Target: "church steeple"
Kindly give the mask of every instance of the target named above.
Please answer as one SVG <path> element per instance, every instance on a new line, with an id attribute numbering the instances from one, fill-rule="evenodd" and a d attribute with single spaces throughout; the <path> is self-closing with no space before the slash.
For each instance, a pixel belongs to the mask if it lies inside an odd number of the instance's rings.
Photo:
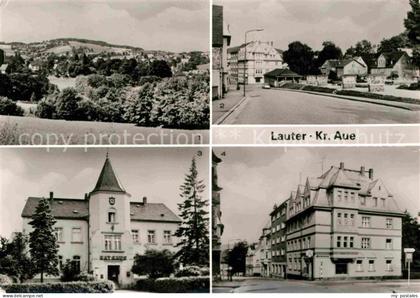
<path id="1" fill-rule="evenodd" d="M 126 192 L 119 181 L 113 169 L 107 152 L 106 158 L 101 172 L 98 179 L 95 187 L 93 191 L 91 192 L 104 191 L 121 192 L 125 193 Z"/>

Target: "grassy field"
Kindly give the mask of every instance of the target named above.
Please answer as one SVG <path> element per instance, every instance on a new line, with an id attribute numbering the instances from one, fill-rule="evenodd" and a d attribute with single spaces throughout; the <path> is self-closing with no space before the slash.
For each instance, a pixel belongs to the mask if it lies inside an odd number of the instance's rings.
<path id="1" fill-rule="evenodd" d="M 76 121 L 53 120 L 30 117 L 0 116 L 0 145 L 130 145 L 153 144 L 208 144 L 209 140 L 209 134 L 208 130 L 182 130 L 161 128 L 139 127 L 132 124 Z"/>
<path id="2" fill-rule="evenodd" d="M 70 87 L 75 87 L 76 79 L 77 78 L 67 78 L 51 76 L 48 76 L 48 81 L 49 79 L 50 83 L 57 85 L 60 90 Z"/>

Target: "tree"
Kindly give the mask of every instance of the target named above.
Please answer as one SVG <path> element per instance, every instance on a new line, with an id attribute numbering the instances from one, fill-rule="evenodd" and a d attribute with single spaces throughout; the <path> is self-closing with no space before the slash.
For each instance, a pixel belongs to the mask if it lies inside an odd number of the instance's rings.
<path id="1" fill-rule="evenodd" d="M 154 60 L 150 65 L 149 73 L 148 75 L 161 77 L 162 78 L 168 77 L 172 77 L 172 72 L 170 67 L 166 61 L 162 60 Z"/>
<path id="2" fill-rule="evenodd" d="M 414 47 L 420 45 L 420 1 L 418 0 L 410 0 L 410 3 L 411 9 L 407 14 L 407 16 L 405 20 L 404 19 L 404 24 L 408 32 L 408 36 L 409 40 L 413 43 Z"/>
<path id="3" fill-rule="evenodd" d="M 353 48 L 353 46 L 348 49 L 347 50 L 345 54 L 346 57 L 362 57 L 369 69 L 375 66 L 376 61 L 373 47 L 370 41 L 366 40 L 362 40 L 362 41 L 357 42 L 355 46 Z"/>
<path id="4" fill-rule="evenodd" d="M 156 278 L 169 276 L 170 274 L 174 272 L 173 259 L 173 254 L 169 251 L 165 249 L 161 251 L 155 250 L 147 250 L 144 255 L 135 254 L 133 265 L 131 271 L 136 274 L 141 275 L 147 275 L 151 278 L 155 279 Z"/>
<path id="5" fill-rule="evenodd" d="M 323 44 L 323 49 L 319 52 L 317 60 L 317 68 L 321 67 L 324 63 L 326 61 L 330 59 L 341 59 L 342 57 L 342 53 L 341 49 L 332 42 L 330 41 L 324 41 Z"/>
<path id="6" fill-rule="evenodd" d="M 404 248 L 416 248 L 413 256 L 413 260 L 415 265 L 420 266 L 420 223 L 417 222 L 415 218 L 410 215 L 407 210 L 406 210 L 402 219 L 402 255 L 405 260 Z"/>
<path id="7" fill-rule="evenodd" d="M 54 229 L 53 227 L 56 222 L 52 214 L 48 199 L 43 198 L 39 202 L 31 221 L 29 224 L 33 227 L 33 231 L 30 234 L 30 253 L 34 267 L 34 273 L 40 273 L 41 283 L 44 281 L 44 274 L 57 275 L 59 274 L 58 267 L 58 246 L 56 242 L 57 240 L 54 234 Z"/>
<path id="8" fill-rule="evenodd" d="M 234 247 L 229 251 L 226 257 L 227 259 L 225 260 L 232 269 L 231 270 L 231 275 L 234 275 L 236 273 L 246 273 L 246 258 L 248 247 L 247 243 L 245 242 L 238 242 L 240 243 L 236 243 Z"/>
<path id="9" fill-rule="evenodd" d="M 406 47 L 408 42 L 407 40 L 407 36 L 403 33 L 392 37 L 388 39 L 383 39 L 380 43 L 378 50 L 378 52 L 383 53 L 391 53 L 399 51 L 400 48 L 402 48 Z"/>
<path id="10" fill-rule="evenodd" d="M 208 212 L 204 208 L 209 204 L 206 200 L 202 198 L 201 194 L 204 192 L 205 188 L 203 181 L 198 179 L 198 174 L 196 166 L 195 158 L 193 158 L 190 167 L 189 172 L 185 177 L 185 181 L 180 188 L 181 192 L 180 197 L 185 200 L 178 205 L 180 212 L 182 223 L 175 233 L 175 236 L 180 237 L 180 242 L 176 245 L 181 248 L 176 256 L 182 264 L 196 265 L 204 265 L 208 266 L 209 262 L 209 255 L 208 217 L 207 216 Z"/>
<path id="11" fill-rule="evenodd" d="M 288 65 L 291 70 L 301 75 L 315 74 L 318 72 L 315 66 L 314 59 L 314 53 L 310 47 L 298 41 L 294 41 L 288 45 L 288 49 L 283 54 L 283 59 Z"/>
<path id="12" fill-rule="evenodd" d="M 77 120 L 79 116 L 78 109 L 78 104 L 82 99 L 77 93 L 74 88 L 65 88 L 57 97 L 55 101 L 56 103 L 56 113 L 58 119 L 73 120 Z"/>

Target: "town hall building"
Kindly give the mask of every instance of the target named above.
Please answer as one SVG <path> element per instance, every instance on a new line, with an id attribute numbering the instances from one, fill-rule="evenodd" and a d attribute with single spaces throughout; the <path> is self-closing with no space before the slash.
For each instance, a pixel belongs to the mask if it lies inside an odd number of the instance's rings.
<path id="1" fill-rule="evenodd" d="M 130 284 L 133 280 L 132 266 L 135 254 L 143 255 L 147 249 L 161 250 L 166 249 L 172 252 L 176 252 L 177 239 L 173 236 L 181 222 L 178 216 L 164 204 L 148 202 L 146 196 L 141 200 L 133 200 L 130 194 L 125 190 L 115 174 L 109 157 L 107 156 L 95 187 L 90 193 L 86 194 L 83 199 L 75 198 L 57 198 L 52 191 L 49 196 L 52 213 L 56 220 L 55 231 L 59 248 L 59 266 L 61 270 L 66 260 L 70 260 L 78 271 L 91 273 L 99 280 L 112 280 L 120 284 Z M 29 197 L 22 212 L 23 224 L 23 232 L 29 234 L 33 228 L 29 223 L 41 197 Z"/>

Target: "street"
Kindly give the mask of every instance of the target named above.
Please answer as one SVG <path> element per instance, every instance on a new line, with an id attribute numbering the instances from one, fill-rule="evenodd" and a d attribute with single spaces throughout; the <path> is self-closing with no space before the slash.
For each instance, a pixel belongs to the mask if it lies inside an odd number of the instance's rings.
<path id="1" fill-rule="evenodd" d="M 247 86 L 247 99 L 228 117 L 220 124 L 333 124 L 381 124 L 404 123 L 418 123 L 420 116 L 419 111 L 413 111 L 376 104 L 355 101 L 326 96 L 317 95 L 298 92 L 280 89 L 270 89 L 266 90 L 255 86 Z M 226 98 L 230 97 L 228 92 Z"/>
<path id="2" fill-rule="evenodd" d="M 261 278 L 249 278 L 231 282 L 218 282 L 213 284 L 213 293 L 244 293 L 248 292 L 259 293 L 394 293 L 420 293 L 420 280 L 412 280 L 409 287 L 406 280 L 375 281 L 359 280 L 315 281 L 293 280 L 285 280 Z"/>

